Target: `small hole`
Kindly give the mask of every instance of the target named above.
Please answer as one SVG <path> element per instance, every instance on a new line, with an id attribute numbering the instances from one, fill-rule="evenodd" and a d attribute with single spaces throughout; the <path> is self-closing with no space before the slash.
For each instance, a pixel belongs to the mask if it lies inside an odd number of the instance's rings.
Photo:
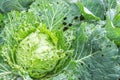
<path id="1" fill-rule="evenodd" d="M 28 10 L 25 11 L 28 12 Z"/>
<path id="2" fill-rule="evenodd" d="M 105 55 L 102 54 L 101 56 L 103 57 Z"/>
<path id="3" fill-rule="evenodd" d="M 78 16 L 75 16 L 74 18 L 75 20 L 78 19 Z"/>
<path id="4" fill-rule="evenodd" d="M 13 19 L 13 17 L 10 18 Z"/>
<path id="5" fill-rule="evenodd" d="M 64 54 L 67 56 L 68 56 L 68 54 Z"/>
<path id="6" fill-rule="evenodd" d="M 81 78 L 78 78 L 78 80 L 81 80 Z"/>
<path id="7" fill-rule="evenodd" d="M 59 4 L 59 2 L 56 3 Z"/>
<path id="8" fill-rule="evenodd" d="M 63 31 L 66 31 L 68 28 L 69 27 L 64 27 Z"/>
<path id="9" fill-rule="evenodd" d="M 37 4 L 37 6 L 40 6 L 40 4 Z"/>
<path id="10" fill-rule="evenodd" d="M 3 20 L 0 22 L 3 23 Z"/>
<path id="11" fill-rule="evenodd" d="M 69 23 L 69 26 L 72 26 L 72 23 Z"/>
<path id="12" fill-rule="evenodd" d="M 106 16 L 104 14 L 104 20 L 106 20 Z"/>
<path id="13" fill-rule="evenodd" d="M 85 20 L 84 16 L 82 14 L 80 17 L 80 20 Z"/>
<path id="14" fill-rule="evenodd" d="M 88 64 L 89 69 L 90 68 L 90 64 Z"/>
<path id="15" fill-rule="evenodd" d="M 80 64 L 83 66 L 83 63 Z"/>
<path id="16" fill-rule="evenodd" d="M 66 20 L 67 18 L 68 17 L 64 17 L 63 20 Z"/>
<path id="17" fill-rule="evenodd" d="M 63 25 L 67 25 L 67 23 L 65 22 L 63 22 Z"/>

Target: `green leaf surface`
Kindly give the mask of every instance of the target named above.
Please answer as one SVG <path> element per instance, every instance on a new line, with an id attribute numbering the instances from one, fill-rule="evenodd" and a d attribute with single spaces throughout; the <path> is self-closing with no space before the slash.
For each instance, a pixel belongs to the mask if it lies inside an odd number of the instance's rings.
<path id="1" fill-rule="evenodd" d="M 0 80 L 120 80 L 120 43 L 119 12 L 119 0 L 14 0 L 0 0 L 0 12 L 2 12 L 0 15 L 0 27 L 2 27 L 0 34 Z"/>
<path id="2" fill-rule="evenodd" d="M 66 16 L 68 13 L 69 9 L 69 5 L 63 1 L 63 0 L 59 2 L 48 0 L 43 0 L 45 1 L 41 0 L 36 0 L 30 7 L 29 12 L 33 12 L 34 14 L 40 17 L 42 22 L 46 24 L 49 28 L 50 30 L 54 29 L 61 28 L 60 26 L 62 25 L 62 21 L 65 15 Z"/>
<path id="3" fill-rule="evenodd" d="M 120 29 L 120 14 L 118 14 L 114 17 L 113 22 L 114 26 L 119 27 Z"/>
<path id="4" fill-rule="evenodd" d="M 94 14 L 85 7 L 83 6 L 82 2 L 79 1 L 76 3 L 80 10 L 82 14 L 86 19 L 91 20 L 100 20 L 100 18 L 95 16 Z"/>
<path id="5" fill-rule="evenodd" d="M 70 61 L 69 65 L 66 66 L 61 73 L 55 76 L 48 78 L 42 79 L 45 80 L 115 80 L 119 79 L 120 75 L 120 68 L 117 61 L 119 59 L 115 56 L 119 57 L 118 53 L 118 49 L 116 45 L 107 38 L 105 34 L 105 29 L 103 28 L 99 25 L 98 24 L 96 28 L 95 25 L 91 24 L 83 23 L 82 24 L 78 30 L 78 33 L 76 33 L 77 38 L 74 43 L 75 50 L 71 61 Z M 100 28 L 97 28 L 98 27 Z M 104 32 L 101 32 L 102 31 Z"/>
<path id="6" fill-rule="evenodd" d="M 10 12 L 8 11 L 16 10 L 21 11 L 29 8 L 29 5 L 35 0 L 0 0 L 0 12 L 5 13 Z"/>
<path id="7" fill-rule="evenodd" d="M 120 44 L 120 28 L 114 26 L 112 22 L 113 21 L 108 20 L 106 25 L 106 29 L 108 38 L 109 38 L 115 42 L 119 47 Z"/>
<path id="8" fill-rule="evenodd" d="M 113 60 L 111 59 L 115 57 L 115 55 L 118 55 L 118 50 L 115 44 L 112 42 L 107 38 L 106 38 L 105 34 L 105 30 L 98 25 L 96 25 L 96 27 L 93 25 L 87 24 L 89 25 L 86 25 L 86 30 L 85 28 L 84 34 L 85 36 L 83 37 L 87 36 L 87 38 L 82 38 L 80 39 L 84 39 L 85 42 L 78 42 L 80 43 L 76 45 L 80 46 L 75 48 L 77 49 L 75 52 L 76 55 L 80 54 L 79 55 L 78 57 L 77 55 L 77 59 L 76 62 L 79 63 L 80 69 L 80 79 L 83 80 L 111 80 L 118 79 L 120 76 L 118 75 L 119 71 L 116 71 L 116 65 L 115 60 Z M 85 25 L 81 25 L 81 27 L 84 27 Z M 112 66 L 110 65 L 113 64 Z M 82 34 L 81 32 L 80 34 Z M 80 41 L 79 39 L 78 41 Z"/>

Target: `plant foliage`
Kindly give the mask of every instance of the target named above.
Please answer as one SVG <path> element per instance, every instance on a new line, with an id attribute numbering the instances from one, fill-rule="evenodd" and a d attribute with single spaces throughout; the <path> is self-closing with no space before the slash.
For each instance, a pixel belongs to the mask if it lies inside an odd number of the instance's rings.
<path id="1" fill-rule="evenodd" d="M 120 18 L 120 5 L 119 7 L 120 1 L 118 0 L 0 0 L 0 13 L 1 11 L 0 18 L 0 80 L 119 80 L 120 78 L 120 22 L 119 24 Z"/>

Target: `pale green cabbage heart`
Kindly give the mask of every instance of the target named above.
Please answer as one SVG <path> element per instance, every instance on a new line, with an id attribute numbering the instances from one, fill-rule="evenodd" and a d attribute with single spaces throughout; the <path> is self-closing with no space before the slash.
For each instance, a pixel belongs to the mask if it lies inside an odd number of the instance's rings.
<path id="1" fill-rule="evenodd" d="M 40 77 L 38 76 L 43 75 L 48 72 L 52 70 L 53 70 L 56 65 L 56 64 L 61 57 L 64 57 L 64 53 L 62 51 L 61 54 L 58 54 L 59 51 L 57 50 L 57 46 L 54 44 L 50 38 L 51 37 L 47 34 L 42 33 L 39 31 L 35 31 L 37 32 L 34 32 L 29 35 L 24 39 L 20 42 L 19 47 L 17 49 L 16 56 L 17 60 L 16 58 L 18 64 L 24 67 L 30 74 L 30 75 Z"/>

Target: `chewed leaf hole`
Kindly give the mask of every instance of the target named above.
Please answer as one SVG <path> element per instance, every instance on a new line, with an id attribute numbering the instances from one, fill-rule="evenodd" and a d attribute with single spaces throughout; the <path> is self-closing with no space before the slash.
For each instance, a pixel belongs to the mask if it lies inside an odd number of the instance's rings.
<path id="1" fill-rule="evenodd" d="M 75 20 L 78 19 L 78 16 L 75 16 L 74 18 Z"/>
<path id="2" fill-rule="evenodd" d="M 104 57 L 103 53 L 101 56 Z"/>
<path id="3" fill-rule="evenodd" d="M 59 4 L 59 2 L 56 3 Z"/>
<path id="4" fill-rule="evenodd" d="M 67 18 L 68 17 L 64 17 L 63 20 L 66 20 Z"/>
<path id="5" fill-rule="evenodd" d="M 80 20 L 85 20 L 84 16 L 82 14 L 80 17 Z"/>
<path id="6" fill-rule="evenodd" d="M 81 80 L 81 78 L 78 78 L 78 80 Z"/>
<path id="7" fill-rule="evenodd" d="M 64 27 L 63 31 L 69 30 L 68 29 L 68 27 Z"/>
<path id="8" fill-rule="evenodd" d="M 80 64 L 83 66 L 83 63 Z"/>
<path id="9" fill-rule="evenodd" d="M 37 6 L 40 6 L 40 4 L 37 4 Z"/>
<path id="10" fill-rule="evenodd" d="M 89 63 L 88 65 L 89 69 L 91 67 Z"/>
<path id="11" fill-rule="evenodd" d="M 67 23 L 65 22 L 63 22 L 63 25 L 67 25 Z"/>
<path id="12" fill-rule="evenodd" d="M 72 26 L 72 23 L 69 23 L 69 26 Z"/>

